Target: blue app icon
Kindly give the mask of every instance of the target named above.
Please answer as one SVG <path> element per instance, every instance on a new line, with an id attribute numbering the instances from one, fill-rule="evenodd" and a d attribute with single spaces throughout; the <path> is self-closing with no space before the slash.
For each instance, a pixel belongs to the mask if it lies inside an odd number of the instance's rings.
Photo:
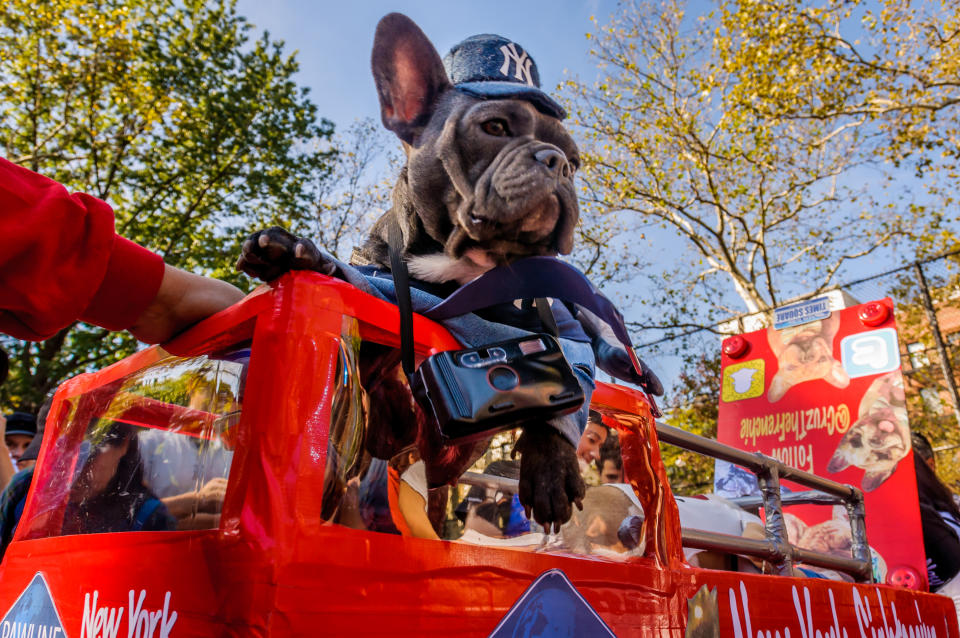
<path id="1" fill-rule="evenodd" d="M 848 336 L 841 340 L 841 360 L 843 368 L 850 378 L 855 378 L 888 372 L 898 369 L 900 365 L 900 359 L 896 332 L 891 327 L 878 330 L 870 331 Z"/>

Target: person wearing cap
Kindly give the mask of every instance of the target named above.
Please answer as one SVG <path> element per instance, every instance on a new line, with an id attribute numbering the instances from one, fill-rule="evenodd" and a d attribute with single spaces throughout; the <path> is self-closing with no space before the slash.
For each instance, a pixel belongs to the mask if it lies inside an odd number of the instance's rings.
<path id="1" fill-rule="evenodd" d="M 12 445 L 16 451 L 18 459 L 29 440 L 20 447 L 23 440 L 29 434 L 35 434 L 35 420 L 32 433 L 27 428 L 24 417 L 30 417 L 30 415 L 20 412 L 15 412 L 10 415 L 0 414 L 0 440 L 11 462 L 4 462 L 0 457 L 0 489 L 6 488 L 16 470 L 16 461 L 13 457 Z M 8 427 L 12 429 L 13 437 L 7 437 Z M 8 424 L 8 419 L 12 421 Z"/>
<path id="2" fill-rule="evenodd" d="M 17 463 L 24 452 L 35 437 L 37 430 L 37 424 L 36 417 L 29 413 L 16 411 L 6 417 L 5 442 L 13 467 L 16 468 Z"/>
<path id="3" fill-rule="evenodd" d="M 4 489 L 0 493 L 0 559 L 9 544 L 23 511 L 34 473 L 34 467 L 41 448 L 46 418 L 52 405 L 53 393 L 50 393 L 39 409 L 36 420 L 36 434 L 21 455 L 17 462 L 18 472 L 12 476 Z"/>
<path id="4" fill-rule="evenodd" d="M 114 330 L 128 330 L 140 340 L 150 343 L 163 342 L 185 328 L 241 299 L 244 293 L 228 283 L 195 275 L 166 264 L 160 257 L 115 233 L 113 210 L 103 201 L 82 193 L 70 194 L 61 184 L 0 158 L 0 228 L 9 242 L 0 255 L 0 331 L 19 339 L 37 341 L 46 339 L 79 320 Z"/>
<path id="5" fill-rule="evenodd" d="M 0 462 L 0 489 L 5 488 L 18 468 L 17 463 L 26 449 L 35 437 L 37 430 L 37 422 L 33 414 L 18 411 L 6 416 L 0 414 L 0 432 L 3 436 L 3 442 L 11 463 Z"/>

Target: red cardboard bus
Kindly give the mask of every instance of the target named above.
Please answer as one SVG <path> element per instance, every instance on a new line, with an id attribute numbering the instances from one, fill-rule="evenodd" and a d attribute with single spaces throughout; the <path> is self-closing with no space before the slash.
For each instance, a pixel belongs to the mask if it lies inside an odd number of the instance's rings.
<path id="1" fill-rule="evenodd" d="M 644 395 L 629 388 L 599 384 L 591 405 L 619 435 L 627 487 L 642 516 L 642 541 L 631 550 L 615 545 L 563 543 L 567 535 L 538 534 L 532 526 L 513 539 L 455 529 L 435 540 L 388 532 L 365 483 L 374 474 L 363 451 L 364 414 L 381 406 L 356 361 L 365 344 L 397 347 L 398 310 L 339 281 L 313 273 L 290 273 L 161 347 L 151 347 L 101 371 L 78 376 L 59 387 L 50 413 L 44 444 L 17 530 L 0 566 L 0 638 L 373 635 L 406 636 L 672 636 L 791 637 L 959 636 L 954 605 L 945 597 L 891 586 L 699 569 L 685 563 L 682 544 L 701 542 L 709 530 L 686 542 L 660 457 L 657 430 Z M 460 346 L 438 324 L 416 317 L 417 350 L 421 355 Z M 510 483 L 476 467 L 456 482 L 446 513 L 474 487 Z M 785 561 L 781 540 L 754 541 L 753 554 Z M 506 458 L 494 439 L 482 457 L 487 463 Z M 192 477 L 186 484 L 178 477 L 185 466 Z"/>

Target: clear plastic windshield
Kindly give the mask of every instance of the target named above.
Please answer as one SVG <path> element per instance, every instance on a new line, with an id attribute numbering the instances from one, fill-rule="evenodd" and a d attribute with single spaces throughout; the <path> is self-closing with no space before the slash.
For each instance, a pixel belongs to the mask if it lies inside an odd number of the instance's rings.
<path id="1" fill-rule="evenodd" d="M 243 349 L 214 356 L 183 357 L 165 356 L 154 364 L 114 382 L 66 399 L 59 413 L 66 415 L 59 423 L 57 440 L 47 451 L 36 479 L 43 484 L 38 490 L 26 538 L 74 534 L 138 531 L 168 531 L 217 527 L 233 455 L 231 436 L 240 414 L 248 350 Z"/>

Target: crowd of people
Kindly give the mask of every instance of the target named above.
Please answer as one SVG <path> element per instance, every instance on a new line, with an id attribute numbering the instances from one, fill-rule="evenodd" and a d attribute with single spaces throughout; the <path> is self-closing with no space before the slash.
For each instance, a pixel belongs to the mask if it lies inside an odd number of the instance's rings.
<path id="1" fill-rule="evenodd" d="M 210 440 L 172 430 L 139 427 L 109 419 L 94 419 L 77 452 L 76 470 L 70 482 L 62 527 L 56 534 L 75 534 L 129 531 L 170 531 L 180 529 L 217 528 L 233 453 L 217 438 Z M 42 439 L 43 425 L 49 405 L 47 401 L 37 417 L 19 411 L 7 417 L 6 442 L 13 474 L 0 494 L 0 556 L 10 542 L 23 513 Z"/>
<path id="2" fill-rule="evenodd" d="M 348 496 L 332 519 L 350 527 L 430 539 L 441 539 L 488 546 L 509 547 L 525 551 L 570 553 L 620 560 L 643 555 L 645 513 L 636 493 L 627 480 L 617 430 L 604 424 L 602 416 L 593 410 L 577 449 L 587 489 L 582 505 L 556 535 L 548 534 L 526 515 L 515 493 L 520 466 L 514 459 L 481 460 L 462 477 L 456 488 L 428 489 L 423 463 L 413 451 L 383 463 L 382 481 L 370 479 L 380 471 L 376 461 L 346 488 Z M 922 435 L 913 436 L 920 508 L 931 590 L 949 593 L 960 583 L 960 511 L 957 498 L 936 475 L 933 451 Z M 713 494 L 692 496 L 674 495 L 682 527 L 721 533 L 756 540 L 767 539 L 763 518 Z M 772 573 L 773 567 L 758 559 L 732 553 L 684 548 L 685 558 L 690 564 L 704 568 L 755 573 Z M 845 542 L 831 548 L 804 548 L 850 558 L 850 525 L 844 507 L 838 506 L 839 515 L 818 526 L 809 526 L 811 538 L 823 526 L 833 526 Z M 850 575 L 816 566 L 797 563 L 792 572 L 796 577 L 852 580 Z M 804 522 L 787 512 L 789 541 L 804 547 Z"/>
<path id="3" fill-rule="evenodd" d="M 550 534 L 528 517 L 516 494 L 521 465 L 514 459 L 502 458 L 488 462 L 485 455 L 461 478 L 457 487 L 428 489 L 423 463 L 414 450 L 398 455 L 388 462 L 373 461 L 361 476 L 348 483 L 340 509 L 331 515 L 333 520 L 349 527 L 435 540 L 442 539 L 487 546 L 510 547 L 527 551 L 571 553 L 621 560 L 642 555 L 646 546 L 643 534 L 644 509 L 632 486 L 627 482 L 617 430 L 605 424 L 602 415 L 592 410 L 576 450 L 587 487 L 582 503 L 558 534 Z M 764 538 L 762 519 L 718 497 L 676 497 L 682 525 L 756 538 Z M 763 565 L 732 556 L 689 549 L 684 552 L 689 563 L 704 567 L 759 572 Z M 326 489 L 325 494 L 333 494 L 334 490 Z"/>

